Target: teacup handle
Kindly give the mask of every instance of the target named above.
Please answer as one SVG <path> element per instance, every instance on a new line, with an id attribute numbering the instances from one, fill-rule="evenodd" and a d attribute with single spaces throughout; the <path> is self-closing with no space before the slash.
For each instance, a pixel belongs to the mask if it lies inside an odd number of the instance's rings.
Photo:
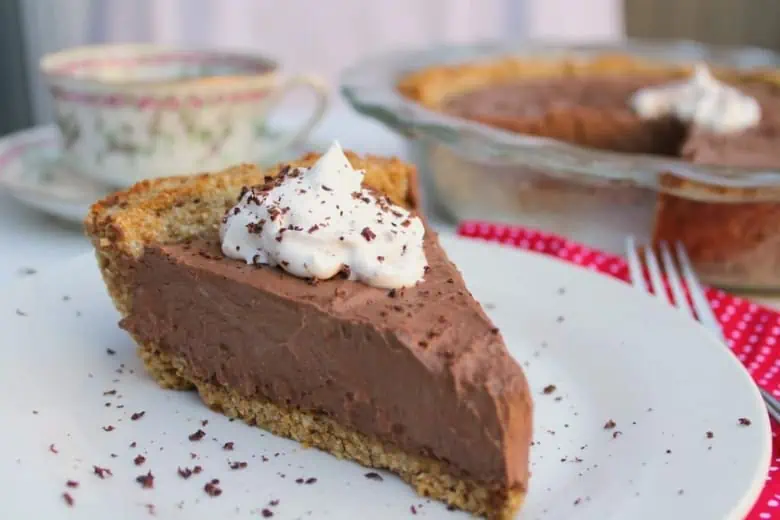
<path id="1" fill-rule="evenodd" d="M 293 130 L 273 141 L 272 149 L 265 152 L 258 162 L 263 162 L 278 156 L 287 148 L 306 138 L 323 117 L 328 106 L 329 90 L 325 82 L 317 76 L 304 74 L 290 77 L 272 93 L 268 101 L 269 105 L 266 115 L 272 111 L 293 89 L 304 86 L 313 92 L 315 99 L 315 105 L 311 114 L 297 130 Z"/>

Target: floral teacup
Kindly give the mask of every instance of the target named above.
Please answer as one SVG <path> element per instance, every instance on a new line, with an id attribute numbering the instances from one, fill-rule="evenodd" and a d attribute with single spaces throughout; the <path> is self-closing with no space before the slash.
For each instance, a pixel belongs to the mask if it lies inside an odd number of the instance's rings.
<path id="1" fill-rule="evenodd" d="M 62 135 L 64 153 L 63 160 L 67 166 L 96 179 L 118 186 L 127 186 L 142 179 L 215 170 L 241 162 L 256 162 L 275 155 L 306 137 L 326 111 L 328 94 L 325 85 L 315 77 L 302 75 L 281 80 L 276 62 L 261 56 L 227 52 L 172 49 L 151 45 L 107 45 L 70 49 L 45 56 L 40 64 L 53 96 L 56 120 Z M 298 130 L 284 136 L 270 138 L 266 122 L 274 106 L 295 87 L 309 88 L 317 99 L 311 115 Z"/>

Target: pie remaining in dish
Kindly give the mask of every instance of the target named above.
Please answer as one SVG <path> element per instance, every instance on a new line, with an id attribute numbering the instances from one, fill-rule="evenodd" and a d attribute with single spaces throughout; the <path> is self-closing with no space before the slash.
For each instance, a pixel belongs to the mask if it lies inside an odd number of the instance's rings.
<path id="1" fill-rule="evenodd" d="M 399 81 L 398 90 L 408 98 L 432 110 L 520 134 L 544 137 L 599 150 L 673 158 L 698 165 L 780 170 L 780 75 L 771 70 L 739 71 L 715 68 L 713 75 L 725 85 L 755 100 L 760 107 L 760 120 L 748 128 L 719 133 L 706 126 L 672 116 L 641 117 L 632 106 L 632 98 L 643 89 L 685 81 L 692 77 L 692 67 L 655 63 L 616 53 L 587 60 L 544 58 L 534 59 L 506 58 L 466 64 L 434 66 L 408 74 Z M 780 287 L 780 254 L 776 248 L 780 240 L 780 207 L 778 189 L 767 188 L 761 194 L 752 190 L 696 183 L 666 171 L 659 171 L 660 184 L 652 235 L 654 241 L 683 242 L 701 275 L 709 282 L 732 287 Z M 538 205 L 550 198 L 549 204 L 555 208 L 554 177 L 539 186 Z M 530 189 L 524 175 L 517 175 L 518 193 Z M 576 191 L 573 181 L 559 181 L 561 192 Z M 579 191 L 589 190 L 586 175 Z"/>
<path id="2" fill-rule="evenodd" d="M 390 469 L 423 494 L 487 518 L 511 518 L 527 492 L 532 403 L 523 371 L 507 352 L 500 333 L 468 291 L 458 270 L 447 258 L 434 233 L 426 227 L 423 243 L 428 268 L 422 281 L 411 287 L 386 290 L 341 276 L 319 281 L 296 277 L 278 267 L 253 265 L 226 257 L 220 246 L 220 223 L 244 187 L 270 183 L 281 168 L 266 172 L 245 165 L 214 174 L 143 182 L 93 205 L 86 223 L 107 288 L 122 317 L 120 326 L 132 334 L 148 373 L 164 388 L 196 389 L 206 405 L 225 414 L 369 467 Z M 364 185 L 412 212 L 417 209 L 415 168 L 396 160 L 347 154 L 352 166 L 365 171 Z M 317 155 L 307 155 L 291 167 L 314 165 Z M 307 233 L 290 228 L 284 240 L 298 232 Z"/>

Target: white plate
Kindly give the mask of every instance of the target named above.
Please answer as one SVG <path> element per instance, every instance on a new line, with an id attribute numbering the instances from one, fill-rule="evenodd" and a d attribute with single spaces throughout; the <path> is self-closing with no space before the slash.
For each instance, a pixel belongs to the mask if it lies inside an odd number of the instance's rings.
<path id="1" fill-rule="evenodd" d="M 759 494 L 770 459 L 770 426 L 756 389 L 742 366 L 700 326 L 620 282 L 542 256 L 478 242 L 447 238 L 443 241 L 453 260 L 459 264 L 474 293 L 501 328 L 513 355 L 526 366 L 536 404 L 531 490 L 521 518 L 567 519 L 741 519 Z M 279 518 L 395 518 L 411 516 L 411 505 L 425 518 L 457 518 L 438 503 L 419 498 L 398 479 L 386 473 L 382 483 L 365 478 L 366 469 L 227 419 L 206 409 L 193 394 L 161 390 L 143 373 L 129 338 L 115 325 L 118 317 L 110 303 L 91 257 L 79 257 L 44 275 L 30 277 L 5 290 L 0 305 L 0 323 L 6 360 L 0 367 L 0 514 L 4 518 L 148 518 L 147 504 L 154 504 L 159 518 L 249 518 L 266 506 Z M 224 492 L 218 499 L 205 496 L 203 485 L 210 478 L 219 478 Z M 154 490 L 141 490 L 134 477 L 151 469 L 156 477 Z M 61 497 L 68 479 L 80 481 L 80 488 L 70 490 L 76 505 L 68 510 Z M 186 481 L 177 476 L 176 467 L 203 465 L 203 473 Z M 187 439 L 207 418 L 206 438 L 196 443 Z M 114 475 L 103 481 L 93 474 L 93 464 L 110 468 Z M 231 472 L 226 460 L 248 461 L 248 468 Z M 148 460 L 137 468 L 132 459 L 141 452 Z M 317 478 L 316 484 L 296 484 L 296 478 Z M 235 452 L 221 450 L 226 441 L 235 441 Z M 551 383 L 558 389 L 547 396 L 541 390 Z M 749 427 L 737 425 L 742 416 L 753 421 Z M 134 422 L 130 414 L 144 410 L 146 415 Z M 617 422 L 614 430 L 603 429 L 608 420 Z M 267 505 L 274 498 L 281 502 L 275 508 Z"/>
<path id="2" fill-rule="evenodd" d="M 100 183 L 84 176 L 62 159 L 61 141 L 57 129 L 52 126 L 42 126 L 6 135 L 0 138 L 0 187 L 4 187 L 16 200 L 32 208 L 66 221 L 81 224 L 93 202 L 111 193 L 115 188 Z M 324 150 L 327 146 L 323 143 L 306 142 L 295 146 L 263 162 L 267 164 L 293 159 L 308 150 Z"/>

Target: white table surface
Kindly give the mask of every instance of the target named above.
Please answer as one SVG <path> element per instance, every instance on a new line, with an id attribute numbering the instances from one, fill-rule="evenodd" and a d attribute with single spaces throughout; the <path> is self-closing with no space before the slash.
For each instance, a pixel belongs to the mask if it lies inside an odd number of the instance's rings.
<path id="1" fill-rule="evenodd" d="M 78 226 L 65 223 L 23 206 L 12 199 L 0 189 L 0 268 L 0 286 L 15 279 L 30 275 L 29 270 L 42 271 L 53 268 L 61 261 L 90 251 L 91 247 Z M 405 151 L 402 139 L 381 125 L 344 108 L 330 111 L 310 139 L 314 143 L 324 143 L 337 138 L 343 147 L 366 153 L 398 156 L 404 159 Z M 429 215 L 432 225 L 441 233 L 452 233 L 454 228 L 433 215 Z M 780 309 L 780 295 L 774 296 L 751 296 L 756 301 Z M 287 121 L 296 120 L 295 116 L 280 115 L 278 121 L 283 127 Z"/>

